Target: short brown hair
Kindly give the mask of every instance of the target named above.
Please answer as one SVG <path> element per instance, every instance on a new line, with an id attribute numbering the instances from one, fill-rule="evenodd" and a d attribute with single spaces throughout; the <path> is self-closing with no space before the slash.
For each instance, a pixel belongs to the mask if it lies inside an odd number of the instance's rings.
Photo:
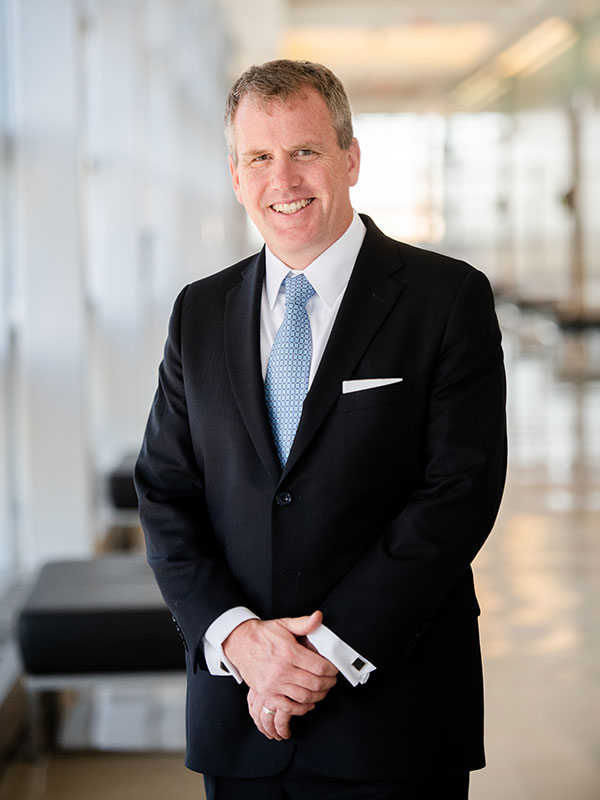
<path id="1" fill-rule="evenodd" d="M 236 156 L 232 131 L 233 121 L 239 104 L 244 96 L 251 94 L 267 103 L 275 98 L 285 102 L 290 96 L 300 94 L 305 89 L 314 89 L 321 95 L 330 112 L 340 148 L 349 149 L 353 139 L 352 114 L 348 98 L 342 83 L 327 67 L 314 62 L 279 59 L 252 66 L 241 75 L 231 88 L 227 98 L 224 121 L 227 144 L 229 153 L 235 160 Z"/>

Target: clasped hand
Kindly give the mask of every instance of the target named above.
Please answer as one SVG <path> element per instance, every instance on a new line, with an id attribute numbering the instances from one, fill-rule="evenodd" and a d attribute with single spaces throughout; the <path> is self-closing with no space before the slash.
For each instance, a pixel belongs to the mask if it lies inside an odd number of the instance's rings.
<path id="1" fill-rule="evenodd" d="M 290 722 L 292 716 L 300 716 L 315 708 L 315 704 L 324 698 L 336 682 L 337 667 L 317 653 L 306 641 L 299 641 L 317 628 L 322 622 L 322 612 L 316 611 L 310 616 L 269 620 L 248 620 L 233 630 L 222 645 L 226 656 L 237 668 L 248 687 L 248 705 L 250 714 L 260 732 L 270 739 L 282 740 L 291 737 Z M 264 707 L 276 713 L 272 714 L 265 713 Z"/>

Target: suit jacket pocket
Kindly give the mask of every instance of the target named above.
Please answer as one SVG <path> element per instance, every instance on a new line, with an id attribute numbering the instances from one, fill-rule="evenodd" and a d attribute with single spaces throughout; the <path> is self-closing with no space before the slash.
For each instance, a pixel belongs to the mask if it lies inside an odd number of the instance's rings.
<path id="1" fill-rule="evenodd" d="M 344 394 L 340 394 L 335 409 L 335 413 L 347 413 L 370 407 L 400 402 L 411 396 L 411 384 L 410 379 L 405 378 L 400 382 Z"/>

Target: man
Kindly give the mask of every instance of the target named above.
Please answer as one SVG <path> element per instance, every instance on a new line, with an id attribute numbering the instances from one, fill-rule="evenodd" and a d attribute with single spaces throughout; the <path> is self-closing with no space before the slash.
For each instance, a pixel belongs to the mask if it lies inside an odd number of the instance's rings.
<path id="1" fill-rule="evenodd" d="M 175 303 L 158 388 L 135 474 L 150 563 L 184 641 L 188 669 L 187 766 L 204 773 L 208 799 L 232 798 L 436 798 L 467 798 L 469 771 L 483 766 L 481 665 L 477 624 L 478 607 L 469 565 L 493 525 L 503 489 L 506 457 L 503 360 L 492 295 L 486 278 L 467 264 L 393 241 L 352 210 L 348 190 L 358 179 L 360 155 L 343 86 L 327 68 L 306 62 L 276 61 L 248 70 L 234 85 L 227 100 L 226 126 L 234 191 L 266 241 L 262 252 L 184 289 Z"/>

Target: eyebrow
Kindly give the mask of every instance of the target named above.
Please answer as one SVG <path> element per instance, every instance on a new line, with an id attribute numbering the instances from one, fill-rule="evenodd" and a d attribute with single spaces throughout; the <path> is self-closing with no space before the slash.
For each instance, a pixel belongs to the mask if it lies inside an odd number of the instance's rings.
<path id="1" fill-rule="evenodd" d="M 267 148 L 262 149 L 257 149 L 243 152 L 239 155 L 244 159 L 249 158 L 253 158 L 257 156 L 262 155 L 268 152 Z"/>
<path id="2" fill-rule="evenodd" d="M 301 144 L 295 145 L 289 148 L 289 152 L 294 152 L 305 149 L 317 150 L 321 148 L 320 144 L 316 142 L 305 141 Z M 254 149 L 242 152 L 240 155 L 241 158 L 253 158 L 271 151 L 266 147 L 262 149 Z"/>

